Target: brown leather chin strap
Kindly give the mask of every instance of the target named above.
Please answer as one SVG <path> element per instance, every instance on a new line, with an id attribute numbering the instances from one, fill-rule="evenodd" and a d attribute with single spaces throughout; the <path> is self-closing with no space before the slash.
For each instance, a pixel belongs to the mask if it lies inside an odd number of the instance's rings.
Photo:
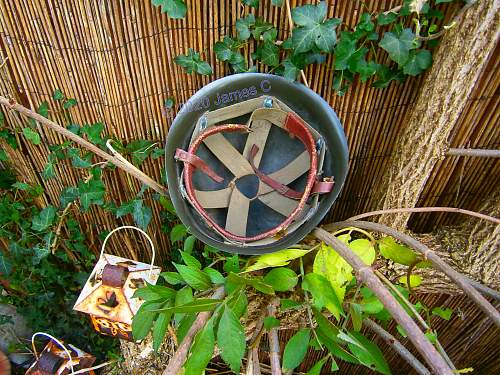
<path id="1" fill-rule="evenodd" d="M 211 227 L 228 241 L 236 241 L 245 244 L 267 239 L 273 241 L 277 240 L 276 236 L 284 234 L 289 226 L 300 218 L 304 219 L 309 208 L 307 202 L 313 194 L 317 194 L 330 192 L 333 186 L 333 179 L 319 180 L 318 170 L 318 152 L 321 156 L 319 167 L 322 167 L 324 150 L 316 150 L 316 141 L 320 138 L 319 134 L 292 111 L 284 111 L 277 105 L 273 108 L 255 108 L 257 99 L 252 99 L 248 105 L 253 111 L 248 125 L 213 125 L 200 132 L 196 129 L 188 151 L 177 149 L 175 159 L 184 162 L 183 181 L 187 198 L 206 222 Z M 274 125 L 280 127 L 303 144 L 305 151 L 281 169 L 266 175 L 258 168 L 270 129 Z M 234 175 L 234 179 L 223 189 L 211 191 L 195 190 L 192 179 L 195 168 L 199 170 L 220 184 L 224 179 L 212 170 L 208 164 L 195 154 L 202 142 L 221 163 Z M 247 236 L 247 223 L 251 200 L 258 200 L 285 217 L 282 223 L 275 227 L 253 236 Z M 258 176 L 258 187 L 255 195 L 248 197 L 239 190 L 234 182 L 249 175 Z M 228 132 L 249 132 L 243 153 L 238 152 L 222 134 Z M 225 228 L 219 226 L 206 210 L 210 208 L 227 208 L 227 214 Z M 286 186 L 307 172 L 307 181 L 303 192 L 298 191 Z M 230 106 L 214 112 L 218 112 L 229 118 L 230 114 Z M 216 124 L 217 116 L 207 114 L 205 118 L 212 118 Z M 239 112 L 243 103 L 237 103 Z"/>

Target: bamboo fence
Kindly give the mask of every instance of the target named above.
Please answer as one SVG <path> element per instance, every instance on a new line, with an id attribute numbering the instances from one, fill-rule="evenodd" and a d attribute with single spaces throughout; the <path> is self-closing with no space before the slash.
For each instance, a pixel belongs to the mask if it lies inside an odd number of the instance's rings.
<path id="1" fill-rule="evenodd" d="M 0 0 L 0 95 L 10 96 L 27 107 L 36 108 L 43 101 L 50 102 L 52 119 L 61 124 L 104 122 L 106 134 L 116 136 L 125 142 L 139 138 L 164 143 L 176 111 L 164 111 L 163 102 L 173 96 L 178 104 L 184 102 L 203 85 L 230 73 L 228 67 L 215 59 L 214 44 L 226 35 L 235 35 L 235 21 L 251 11 L 236 0 L 186 0 L 188 11 L 185 20 L 171 20 L 152 5 L 150 0 L 93 1 L 89 0 L 38 0 L 28 1 Z M 312 89 L 328 101 L 341 119 L 349 144 L 350 162 L 348 179 L 341 195 L 325 221 L 345 219 L 356 214 L 379 208 L 371 191 L 381 180 L 395 141 L 419 92 L 422 78 L 409 79 L 403 84 L 392 83 L 387 89 L 375 89 L 366 84 L 355 83 L 342 98 L 332 91 L 332 57 L 324 65 L 307 67 L 305 74 Z M 420 198 L 419 206 L 448 205 L 474 210 L 493 191 L 500 178 L 500 159 L 456 157 L 448 156 L 438 163 Z M 498 84 L 500 80 L 498 47 L 471 96 L 450 141 L 451 147 L 496 148 L 500 145 Z M 57 178 L 43 181 L 41 174 L 49 153 L 48 146 L 65 140 L 50 130 L 40 129 L 43 144 L 35 146 L 20 139 L 21 149 L 9 153 L 25 182 L 39 183 L 46 189 L 39 204 L 58 204 L 58 196 L 64 187 L 75 184 L 85 173 L 61 162 L 56 168 Z M 484 331 L 490 324 L 472 319 L 479 313 L 467 302 L 456 297 L 452 302 L 460 305 L 467 320 L 454 321 L 441 342 L 454 348 L 451 354 L 465 364 L 479 360 L 478 352 L 465 350 L 469 344 L 480 345 L 483 374 L 500 367 L 498 358 L 484 346 L 494 341 L 495 330 Z M 402 2 L 397 0 L 329 1 L 328 16 L 342 18 L 348 26 L 354 26 L 362 13 L 390 9 Z M 131 222 L 129 218 L 117 219 L 97 207 L 79 217 L 95 251 L 100 243 L 97 234 Z M 104 181 L 117 204 L 130 200 L 140 189 L 140 183 L 119 170 L 105 173 Z M 200 52 L 215 70 L 211 77 L 185 74 L 173 61 L 176 55 L 185 54 L 190 47 Z M 160 206 L 148 191 L 146 197 L 154 212 L 150 230 L 159 250 L 159 264 L 164 264 L 172 248 L 167 235 L 161 233 Z M 260 8 L 251 12 L 273 23 L 278 29 L 278 40 L 287 39 L 290 27 L 284 9 L 272 6 L 270 0 L 261 0 Z M 417 232 L 460 221 L 456 216 L 443 213 L 413 215 L 410 227 Z M 139 238 L 130 233 L 125 242 L 115 239 L 112 243 L 117 254 L 145 260 L 149 259 Z M 71 119 L 65 118 L 50 98 L 57 87 L 69 97 L 78 98 L 78 104 L 71 112 Z M 164 165 L 160 162 L 148 161 L 140 167 L 147 174 L 159 182 Z M 21 124 L 27 120 L 12 111 L 5 111 L 7 123 L 12 126 Z M 445 4 L 440 7 L 449 20 L 456 5 Z M 249 43 L 243 52 L 249 57 L 256 47 Z M 388 361 L 394 366 L 405 366 L 393 355 Z M 292 8 L 307 2 L 291 0 Z M 483 330 L 480 341 L 474 330 Z M 473 336 L 463 338 L 464 332 Z M 258 71 L 266 71 L 259 64 Z"/>

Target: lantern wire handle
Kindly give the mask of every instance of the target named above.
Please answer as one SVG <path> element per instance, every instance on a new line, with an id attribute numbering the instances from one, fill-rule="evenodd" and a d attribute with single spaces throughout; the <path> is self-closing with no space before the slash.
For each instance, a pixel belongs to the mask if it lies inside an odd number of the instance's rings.
<path id="1" fill-rule="evenodd" d="M 105 238 L 102 246 L 100 255 L 99 259 L 102 258 L 106 244 L 110 236 L 116 232 L 123 229 L 134 229 L 138 231 L 144 235 L 148 240 L 150 244 L 152 252 L 152 259 L 151 261 L 149 277 L 151 278 L 155 257 L 155 248 L 153 242 L 151 238 L 146 232 L 139 228 L 134 226 L 122 226 L 112 230 Z"/>
<path id="2" fill-rule="evenodd" d="M 38 361 L 39 357 L 38 352 L 37 353 L 35 342 L 35 337 L 41 335 L 41 336 L 45 336 L 47 337 L 56 343 L 65 351 L 68 356 L 72 374 L 74 373 L 74 369 L 72 361 L 71 353 L 62 342 L 57 339 L 51 335 L 44 332 L 37 332 L 32 335 L 32 346 L 35 357 Z"/>

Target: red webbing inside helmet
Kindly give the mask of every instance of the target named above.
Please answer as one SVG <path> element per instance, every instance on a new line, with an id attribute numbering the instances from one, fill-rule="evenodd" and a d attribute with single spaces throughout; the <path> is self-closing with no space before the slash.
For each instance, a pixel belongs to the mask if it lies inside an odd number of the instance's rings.
<path id="1" fill-rule="evenodd" d="M 191 203 L 209 225 L 225 237 L 234 240 L 244 242 L 255 241 L 270 237 L 286 229 L 296 218 L 300 214 L 313 190 L 316 181 L 317 171 L 317 158 L 316 147 L 314 138 L 303 120 L 293 113 L 289 112 L 286 117 L 283 129 L 287 131 L 293 136 L 299 139 L 304 145 L 310 156 L 310 166 L 307 177 L 307 182 L 304 191 L 302 192 L 300 197 L 296 196 L 295 199 L 300 199 L 296 207 L 290 215 L 279 225 L 267 231 L 251 237 L 235 235 L 226 230 L 216 223 L 196 198 L 192 179 L 194 171 L 197 167 L 209 176 L 214 177 L 218 175 L 215 172 L 211 171 L 209 166 L 195 155 L 198 149 L 205 139 L 217 133 L 232 132 L 247 132 L 252 130 L 248 126 L 232 124 L 211 127 L 200 134 L 191 144 L 187 152 L 181 151 L 176 152 L 175 158 L 184 162 L 184 183 L 186 192 Z M 277 185 L 268 184 L 275 189 Z M 266 184 L 266 178 L 260 180 Z M 295 192 L 293 189 L 287 188 L 291 191 Z"/>

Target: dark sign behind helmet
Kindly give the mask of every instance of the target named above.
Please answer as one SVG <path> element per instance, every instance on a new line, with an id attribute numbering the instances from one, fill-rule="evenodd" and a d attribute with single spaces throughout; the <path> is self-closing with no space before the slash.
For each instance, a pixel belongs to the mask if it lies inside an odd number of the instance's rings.
<path id="1" fill-rule="evenodd" d="M 168 133 L 166 149 L 166 168 L 170 197 L 180 219 L 198 239 L 220 250 L 245 254 L 259 254 L 284 249 L 302 240 L 326 215 L 339 193 L 346 178 L 348 161 L 347 142 L 341 125 L 334 111 L 320 96 L 301 84 L 289 82 L 278 76 L 256 73 L 244 73 L 229 76 L 215 81 L 201 89 L 184 104 Z"/>

